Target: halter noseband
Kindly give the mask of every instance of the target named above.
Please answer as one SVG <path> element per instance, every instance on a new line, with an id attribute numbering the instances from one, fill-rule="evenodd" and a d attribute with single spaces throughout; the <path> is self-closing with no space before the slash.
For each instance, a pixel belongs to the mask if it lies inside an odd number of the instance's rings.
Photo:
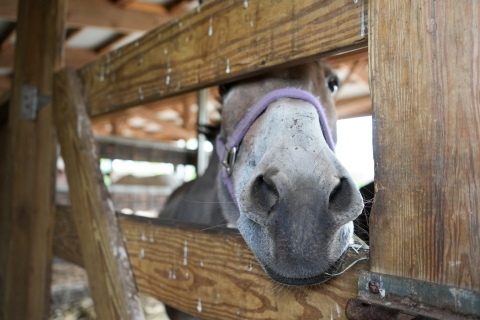
<path id="1" fill-rule="evenodd" d="M 307 92 L 296 88 L 283 88 L 271 92 L 262 97 L 259 101 L 249 108 L 244 116 L 237 125 L 233 133 L 225 144 L 220 138 L 219 134 L 216 139 L 216 151 L 219 159 L 222 163 L 221 173 L 223 182 L 227 188 L 234 202 L 236 203 L 231 175 L 236 158 L 236 154 L 240 144 L 250 127 L 255 121 L 265 110 L 270 104 L 279 99 L 288 98 L 298 99 L 306 101 L 313 105 L 317 111 L 319 116 L 319 120 L 323 135 L 327 144 L 334 153 L 335 147 L 329 127 L 326 118 L 325 113 L 320 103 L 319 99 Z"/>

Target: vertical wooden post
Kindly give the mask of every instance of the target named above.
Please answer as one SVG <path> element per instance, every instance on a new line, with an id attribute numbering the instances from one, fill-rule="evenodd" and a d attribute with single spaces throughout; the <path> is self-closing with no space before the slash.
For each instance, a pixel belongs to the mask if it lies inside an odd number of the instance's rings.
<path id="1" fill-rule="evenodd" d="M 374 120 L 374 144 L 376 168 L 376 195 L 371 224 L 371 266 L 373 271 L 456 286 L 476 290 L 480 289 L 480 72 L 480 2 L 476 0 L 445 0 L 393 1 L 369 0 L 369 61 Z"/>
<path id="2" fill-rule="evenodd" d="M 0 243 L 0 319 L 43 319 L 48 313 L 50 285 L 53 235 L 55 212 L 54 199 L 56 142 L 52 119 L 52 108 L 50 103 L 41 109 L 35 120 L 26 120 L 21 115 L 21 92 L 25 85 L 36 87 L 39 95 L 50 97 L 52 93 L 52 77 L 55 70 L 60 68 L 62 63 L 65 0 L 41 0 L 36 1 L 20 0 L 19 5 L 13 87 L 9 110 L 9 117 L 7 127 L 3 129 L 2 136 L 6 138 L 7 144 L 1 146 L 6 155 L 3 164 L 4 176 L 0 184 L 0 222 L 1 226 Z"/>
<path id="3" fill-rule="evenodd" d="M 143 311 L 137 295 L 137 290 L 124 242 L 123 237 L 119 229 L 113 205 L 103 180 L 103 176 L 100 171 L 94 138 L 84 99 L 82 83 L 74 70 L 70 69 L 64 69 L 55 75 L 54 110 L 54 116 L 63 158 L 68 179 L 73 215 L 81 247 L 84 265 L 88 274 L 90 288 L 98 318 L 107 320 L 126 319 L 144 319 Z"/>
<path id="4" fill-rule="evenodd" d="M 209 160 L 208 155 L 204 148 L 207 138 L 205 134 L 199 132 L 197 136 L 198 143 L 197 154 L 197 175 L 202 176 L 207 168 Z M 197 116 L 197 125 L 208 125 L 208 116 L 207 105 L 209 93 L 209 88 L 205 88 L 198 91 L 197 98 L 198 109 Z"/>

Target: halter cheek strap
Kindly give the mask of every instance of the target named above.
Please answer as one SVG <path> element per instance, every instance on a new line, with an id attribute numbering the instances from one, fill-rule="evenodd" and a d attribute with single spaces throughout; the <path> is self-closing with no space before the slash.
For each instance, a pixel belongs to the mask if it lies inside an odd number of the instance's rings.
<path id="1" fill-rule="evenodd" d="M 240 144 L 250 127 L 255 121 L 265 110 L 270 104 L 277 100 L 284 98 L 290 98 L 303 100 L 308 102 L 314 106 L 318 113 L 320 125 L 327 144 L 334 153 L 335 147 L 331 133 L 326 118 L 324 110 L 320 103 L 319 99 L 307 92 L 296 88 L 283 88 L 269 93 L 264 96 L 248 110 L 235 129 L 233 133 L 228 139 L 225 144 L 221 139 L 219 134 L 216 139 L 216 151 L 220 161 L 222 162 L 221 176 L 223 182 L 227 188 L 234 202 L 236 202 L 231 174 L 233 170 L 233 166 L 235 162 L 236 154 Z"/>

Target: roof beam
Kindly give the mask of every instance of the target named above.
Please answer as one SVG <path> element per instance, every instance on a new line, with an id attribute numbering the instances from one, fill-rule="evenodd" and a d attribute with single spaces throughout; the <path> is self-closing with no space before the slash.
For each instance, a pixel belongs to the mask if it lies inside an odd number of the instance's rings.
<path id="1" fill-rule="evenodd" d="M 112 50 L 113 50 L 114 46 L 118 44 L 126 38 L 130 36 L 130 34 L 120 34 L 113 39 L 95 50 L 98 54 L 98 55 L 102 55 Z"/>
<path id="2" fill-rule="evenodd" d="M 90 26 L 91 27 L 100 27 L 113 29 L 119 32 L 148 31 L 172 19 L 170 15 L 164 15 L 142 11 L 132 10 L 127 10 L 106 0 L 69 0 L 67 16 L 67 27 L 74 27 L 78 28 Z M 17 21 L 17 16 L 18 0 L 0 0 L 0 19 L 11 21 Z"/>
<path id="3" fill-rule="evenodd" d="M 368 60 L 368 48 L 361 48 L 363 49 L 356 50 L 341 54 L 333 56 L 328 57 L 328 61 L 333 68 L 338 68 L 341 64 L 345 64 L 350 63 L 353 61 L 364 60 Z"/>
<path id="4" fill-rule="evenodd" d="M 135 1 L 136 0 L 110 0 L 117 5 L 124 7 L 125 6 Z"/>
<path id="5" fill-rule="evenodd" d="M 344 119 L 358 117 L 367 116 L 372 115 L 372 105 L 370 95 L 363 96 L 347 99 L 340 100 L 336 102 L 336 107 L 338 119 Z"/>
<path id="6" fill-rule="evenodd" d="M 10 89 L 11 87 L 11 78 L 7 76 L 1 76 L 0 79 L 0 93 L 4 92 Z"/>
<path id="7" fill-rule="evenodd" d="M 147 120 L 158 124 L 162 126 L 163 128 L 162 132 L 164 132 L 170 136 L 175 137 L 175 139 L 184 139 L 186 140 L 195 136 L 195 133 L 188 130 L 182 127 L 180 127 L 168 122 L 160 120 L 157 118 L 155 113 L 149 109 L 143 106 L 132 108 L 125 111 L 133 116 L 138 116 L 143 118 Z"/>
<path id="8" fill-rule="evenodd" d="M 139 2 L 133 1 L 123 6 L 125 7 L 125 8 L 130 10 L 134 10 L 152 13 L 164 15 L 168 15 L 168 11 L 165 7 L 151 3 Z"/>
<path id="9" fill-rule="evenodd" d="M 16 34 L 15 26 L 13 25 L 14 26 L 10 28 L 6 34 L 4 38 L 0 39 L 0 49 L 2 49 L 6 47 L 10 44 L 11 40 Z"/>
<path id="10" fill-rule="evenodd" d="M 66 48 L 65 53 L 65 62 L 66 66 L 75 68 L 79 68 L 97 59 L 99 56 L 98 54 L 91 50 L 82 49 Z M 0 68 L 13 68 L 14 62 L 14 55 L 15 47 L 11 45 L 4 47 L 0 52 Z M 0 88 L 2 87 L 0 81 Z"/>

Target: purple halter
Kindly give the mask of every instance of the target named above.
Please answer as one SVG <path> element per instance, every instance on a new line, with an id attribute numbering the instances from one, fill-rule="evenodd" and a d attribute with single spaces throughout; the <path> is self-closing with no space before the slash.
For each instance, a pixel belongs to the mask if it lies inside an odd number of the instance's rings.
<path id="1" fill-rule="evenodd" d="M 236 203 L 236 199 L 234 195 L 234 189 L 231 175 L 235 161 L 237 151 L 242 140 L 250 127 L 255 121 L 265 110 L 270 104 L 277 100 L 284 98 L 292 98 L 307 101 L 315 107 L 318 113 L 322 131 L 327 144 L 334 153 L 335 147 L 329 127 L 326 118 L 325 113 L 320 103 L 319 99 L 307 92 L 296 88 L 282 88 L 284 89 L 275 90 L 269 93 L 264 96 L 248 110 L 237 126 L 235 130 L 225 144 L 220 138 L 219 134 L 216 139 L 216 152 L 222 164 L 221 174 L 223 182 L 227 188 L 234 202 Z"/>

